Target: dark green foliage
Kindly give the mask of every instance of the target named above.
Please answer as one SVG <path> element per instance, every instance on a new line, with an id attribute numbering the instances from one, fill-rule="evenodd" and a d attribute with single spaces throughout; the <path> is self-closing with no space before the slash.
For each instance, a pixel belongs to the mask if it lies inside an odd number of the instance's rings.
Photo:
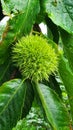
<path id="1" fill-rule="evenodd" d="M 41 129 L 46 130 L 50 130 L 50 127 L 48 123 L 47 124 L 47 120 L 46 122 L 42 114 L 42 112 L 39 107 L 34 107 L 36 108 L 32 107 L 29 113 L 26 117 L 27 118 L 23 118 L 25 119 L 19 121 L 16 126 L 16 127 L 11 130 L 30 130 L 28 129 L 33 130 L 38 130 L 36 129 L 41 130 L 43 130 Z"/>
<path id="2" fill-rule="evenodd" d="M 0 3 L 0 61 L 0 130 L 38 130 L 72 130 L 73 122 L 73 4 L 72 0 L 1 0 Z M 41 22 L 45 23 L 47 30 L 47 35 L 42 34 L 42 30 L 39 25 Z M 36 107 L 36 110 L 31 109 L 33 105 L 34 109 Z M 41 107 L 38 110 L 36 106 Z M 17 62 L 15 67 L 15 62 Z M 32 114 L 34 116 L 31 118 Z"/>

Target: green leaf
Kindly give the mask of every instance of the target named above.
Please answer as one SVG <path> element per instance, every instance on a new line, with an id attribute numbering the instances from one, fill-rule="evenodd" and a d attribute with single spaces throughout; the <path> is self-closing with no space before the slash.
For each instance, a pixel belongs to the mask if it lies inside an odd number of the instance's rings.
<path id="1" fill-rule="evenodd" d="M 54 23 L 62 28 L 68 32 L 72 34 L 73 34 L 73 2 L 70 0 L 42 0 L 41 6 L 42 5 L 45 11 L 48 15 L 48 16 Z"/>
<path id="2" fill-rule="evenodd" d="M 60 129 L 66 130 L 70 130 L 70 123 L 69 119 L 68 114 L 65 107 L 60 100 L 56 93 L 51 89 L 47 86 L 43 84 L 37 84 L 33 87 L 36 87 L 36 89 L 40 98 L 41 102 L 47 118 L 54 130 L 62 130 Z"/>
<path id="3" fill-rule="evenodd" d="M 63 30 L 61 30 L 61 35 L 63 43 L 63 47 L 66 57 L 68 58 L 69 64 L 73 72 L 73 35 L 70 34 Z"/>
<path id="4" fill-rule="evenodd" d="M 24 82 L 20 79 L 14 79 L 10 81 L 3 84 L 0 88 L 0 130 L 11 130 L 12 127 L 16 125 L 17 120 L 19 120 L 21 116 L 22 112 L 23 105 L 25 93 L 26 93 L 26 87 L 27 89 L 26 83 L 22 83 Z"/>
<path id="5" fill-rule="evenodd" d="M 62 94 L 59 83 L 57 81 L 54 75 L 51 75 L 49 78 L 49 87 L 53 89 L 58 95 L 61 99 L 62 98 Z"/>
<path id="6" fill-rule="evenodd" d="M 18 1 L 11 0 L 7 1 L 1 0 L 2 5 L 3 9 L 3 13 L 6 15 L 10 15 L 10 13 L 18 13 L 19 11 L 23 11 L 24 9 L 24 4 L 27 4 L 27 0 L 26 2 L 24 1 L 16 0 Z M 21 9 L 21 7 L 22 7 L 22 8 Z"/>
<path id="7" fill-rule="evenodd" d="M 71 113 L 72 117 L 73 120 L 73 73 L 70 68 L 68 62 L 68 60 L 63 57 L 62 55 L 60 60 L 59 67 L 59 72 L 63 82 L 67 91 L 69 99 L 70 107 L 71 107 L 71 111 L 72 115 Z"/>
<path id="8" fill-rule="evenodd" d="M 5 81 L 9 79 L 10 79 L 10 73 L 9 69 L 10 63 L 7 61 L 5 64 L 1 65 L 0 66 L 0 85 Z"/>
<path id="9" fill-rule="evenodd" d="M 35 22 L 36 16 L 39 12 L 40 7 L 39 0 L 34 0 L 36 1 L 32 0 L 26 0 L 26 2 L 24 1 L 22 2 L 21 0 L 18 4 L 18 1 L 15 1 L 14 4 L 14 9 L 15 7 L 18 11 L 19 9 L 19 13 L 16 13 L 13 17 L 11 14 L 10 18 L 7 23 L 4 24 L 6 25 L 2 25 L 1 23 L 0 28 L 4 28 L 2 29 L 0 29 L 0 58 L 1 56 L 0 60 L 2 60 L 2 63 L 4 63 L 4 60 L 2 58 L 6 56 L 6 54 L 8 51 L 9 46 L 16 40 L 18 39 L 23 35 L 29 34 L 33 25 Z M 9 7 L 10 10 L 10 6 L 13 1 L 11 0 L 12 1 L 7 1 L 7 5 L 6 3 L 5 6 Z M 4 1 L 3 0 L 1 1 L 2 3 L 2 7 L 4 3 Z M 23 10 L 23 11 L 20 10 L 24 9 Z M 16 8 L 17 7 L 19 8 Z"/>
<path id="10" fill-rule="evenodd" d="M 51 40 L 52 39 L 55 43 L 58 43 L 59 39 L 59 35 L 58 28 L 51 20 L 51 18 L 50 20 L 47 16 L 45 20 L 46 20 L 46 21 L 48 32 L 48 38 L 49 36 Z"/>
<path id="11" fill-rule="evenodd" d="M 28 113 L 32 105 L 32 103 L 34 99 L 34 93 L 33 88 L 31 82 L 32 81 L 27 80 L 26 83 L 27 87 L 26 92 L 24 103 L 22 114 L 22 118 L 26 116 Z"/>
<path id="12" fill-rule="evenodd" d="M 39 107 L 32 107 L 29 113 L 26 117 L 27 118 L 23 118 L 23 119 L 18 121 L 16 125 L 12 130 L 32 130 L 34 127 L 35 129 L 34 130 L 50 130 L 50 126 L 49 125 L 45 120 L 43 116 L 43 114 Z"/>
<path id="13" fill-rule="evenodd" d="M 12 13 L 16 13 L 14 14 L 21 12 L 21 13 L 25 12 L 25 13 L 29 12 L 30 8 L 31 10 L 34 4 L 35 5 L 36 4 L 37 7 L 37 4 L 39 1 L 39 0 L 36 1 L 36 0 L 35 1 L 34 3 L 34 0 L 30 0 L 22 1 L 18 0 L 14 1 L 16 0 L 12 0 L 4 1 L 6 0 L 1 0 L 2 5 L 3 9 L 3 13 L 7 15 L 10 15 Z M 30 6 L 31 4 L 31 8 Z M 35 10 L 34 9 L 34 11 L 35 11 Z"/>
<path id="14" fill-rule="evenodd" d="M 0 86 L 5 82 L 18 77 L 19 77 L 20 79 L 21 75 L 17 68 L 13 66 L 13 62 L 12 64 L 11 60 L 9 56 L 8 58 L 5 62 L 4 64 L 0 65 Z"/>
<path id="15" fill-rule="evenodd" d="M 30 125 L 32 126 L 28 125 L 27 121 L 28 122 L 26 119 L 22 119 L 24 120 L 20 120 L 17 124 L 16 127 L 11 130 L 36 130 L 37 128 L 38 127 L 32 124 Z M 38 128 L 38 130 L 39 130 L 39 129 Z"/>

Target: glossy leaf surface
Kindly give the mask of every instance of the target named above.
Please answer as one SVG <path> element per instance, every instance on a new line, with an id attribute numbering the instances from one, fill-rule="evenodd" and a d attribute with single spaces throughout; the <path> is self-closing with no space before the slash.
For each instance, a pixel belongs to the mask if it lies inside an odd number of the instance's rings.
<path id="1" fill-rule="evenodd" d="M 69 99 L 71 110 L 72 115 L 71 113 L 72 116 L 72 120 L 73 118 L 73 73 L 70 68 L 69 65 L 68 60 L 67 62 L 67 58 L 66 60 L 62 55 L 61 58 L 59 66 L 59 72 L 63 82 L 67 91 L 69 98 Z"/>
<path id="2" fill-rule="evenodd" d="M 15 7 L 17 11 L 18 10 L 19 13 L 16 13 L 13 15 L 10 14 L 9 16 L 10 18 L 7 23 L 7 25 L 5 22 L 4 26 L 2 23 L 0 26 L 1 30 L 0 28 L 0 57 L 4 57 L 7 52 L 8 52 L 8 49 L 11 44 L 16 40 L 18 39 L 23 35 L 29 34 L 31 30 L 33 25 L 35 22 L 36 16 L 39 12 L 40 7 L 39 2 L 39 0 L 29 0 L 31 1 L 27 0 L 22 2 L 23 1 L 18 2 L 20 1 L 16 1 L 12 4 L 13 1 L 6 1 L 6 2 L 5 4 L 3 0 L 0 2 L 2 2 L 3 10 L 5 9 L 5 13 L 7 14 L 9 13 L 7 13 L 8 11 L 9 10 L 11 10 L 10 13 L 13 9 L 15 13 Z M 5 59 L 5 57 L 4 59 L 0 58 L 0 61 L 1 59 L 3 64 Z"/>
<path id="3" fill-rule="evenodd" d="M 73 35 L 69 34 L 65 31 L 61 30 L 61 34 L 63 45 L 64 52 L 67 57 L 67 59 L 68 59 L 71 70 L 73 71 Z"/>
<path id="4" fill-rule="evenodd" d="M 27 86 L 23 82 L 21 79 L 16 79 L 12 80 L 3 84 L 0 88 L 0 130 L 11 130 L 12 127 L 16 124 L 17 120 L 19 120 L 21 116 L 22 112 L 23 105 L 24 99 L 25 94 Z"/>
<path id="5" fill-rule="evenodd" d="M 65 107 L 60 100 L 56 93 L 51 89 L 47 86 L 43 84 L 37 84 L 36 87 L 36 89 L 40 98 L 41 102 L 43 107 L 48 120 L 53 128 L 55 130 L 62 130 L 60 129 L 66 130 L 70 130 L 70 124 L 68 114 Z"/>
<path id="6" fill-rule="evenodd" d="M 41 4 L 42 2 L 43 4 L 42 5 L 45 11 L 48 15 L 48 16 L 54 23 L 62 28 L 68 32 L 72 34 L 73 34 L 73 5 L 71 0 L 42 0 Z"/>

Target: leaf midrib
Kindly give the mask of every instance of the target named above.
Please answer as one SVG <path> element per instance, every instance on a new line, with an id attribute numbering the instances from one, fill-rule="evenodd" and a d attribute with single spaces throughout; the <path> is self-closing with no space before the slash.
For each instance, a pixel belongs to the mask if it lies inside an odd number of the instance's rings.
<path id="1" fill-rule="evenodd" d="M 56 130 L 57 127 L 56 124 L 54 123 L 55 121 L 52 120 L 52 115 L 48 107 L 47 107 L 47 105 L 46 105 L 46 101 L 44 100 L 44 97 L 41 91 L 40 91 L 40 89 L 39 89 L 38 84 L 37 84 L 36 88 L 39 94 L 39 97 L 40 97 L 43 107 L 44 108 L 46 115 L 50 115 L 51 118 L 51 121 L 49 119 L 48 116 L 47 117 L 50 123 L 52 121 L 54 130 Z M 49 114 L 48 114 L 48 110 L 49 110 Z M 45 107 L 46 106 L 46 108 Z M 46 109 L 47 108 L 47 109 Z"/>
<path id="2" fill-rule="evenodd" d="M 1 115 L 4 111 L 4 109 L 5 111 L 8 106 L 10 102 L 14 97 L 15 95 L 22 85 L 24 81 L 24 79 L 16 90 L 12 95 L 8 102 L 4 107 L 0 114 Z M 16 80 L 17 80 L 17 79 L 16 78 Z"/>

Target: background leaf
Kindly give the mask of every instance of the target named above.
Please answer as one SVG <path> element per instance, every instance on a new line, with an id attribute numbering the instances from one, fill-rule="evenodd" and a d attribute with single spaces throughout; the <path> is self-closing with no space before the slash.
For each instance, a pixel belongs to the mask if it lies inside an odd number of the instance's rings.
<path id="1" fill-rule="evenodd" d="M 70 34 L 63 30 L 61 30 L 61 37 L 62 39 L 64 52 L 67 59 L 68 59 L 71 70 L 73 71 L 73 35 Z"/>
<path id="2" fill-rule="evenodd" d="M 4 63 L 6 64 L 0 65 L 0 85 L 5 81 L 9 79 L 10 79 L 10 73 L 9 69 L 10 63 L 8 62 Z"/>
<path id="3" fill-rule="evenodd" d="M 2 5 L 4 14 L 9 15 L 12 13 L 17 13 L 21 12 L 21 13 L 26 11 L 28 7 L 28 11 L 30 8 L 29 7 L 31 3 L 31 9 L 33 7 L 34 3 L 34 1 L 32 0 L 33 1 L 29 0 L 24 1 L 16 0 L 18 1 L 12 0 L 7 1 L 1 0 Z M 36 2 L 35 0 L 35 4 L 37 2 L 38 4 L 39 0 L 37 0 Z"/>
<path id="4" fill-rule="evenodd" d="M 66 130 L 70 130 L 70 123 L 67 111 L 66 110 L 66 109 L 62 103 L 59 98 L 54 91 L 47 86 L 43 84 L 39 84 L 35 85 L 35 86 L 39 96 L 44 110 L 48 120 L 53 128 L 55 130 L 60 130 L 61 129 Z"/>
<path id="5" fill-rule="evenodd" d="M 27 88 L 26 83 L 25 85 L 21 79 L 15 79 L 13 80 L 12 80 L 3 84 L 0 88 L 0 129 L 3 130 L 11 130 L 12 127 L 15 126 L 16 122 L 20 119 L 22 112 L 23 105 L 25 93 L 26 91 L 26 86 Z"/>
<path id="6" fill-rule="evenodd" d="M 26 92 L 24 103 L 22 114 L 22 119 L 24 116 L 25 118 L 28 113 L 32 105 L 32 103 L 34 99 L 34 93 L 32 85 L 30 80 L 27 80 L 26 83 L 27 87 Z"/>
<path id="7" fill-rule="evenodd" d="M 24 1 L 22 5 L 22 1 L 20 5 L 19 6 L 18 1 L 14 2 L 14 7 L 12 3 L 13 8 L 12 6 L 13 9 L 17 6 L 16 10 L 19 10 L 19 13 L 17 13 L 14 15 L 13 16 L 11 15 L 9 20 L 8 20 L 7 24 L 3 25 L 0 26 L 1 29 L 2 27 L 5 29 L 0 30 L 0 40 L 1 38 L 0 45 L 0 58 L 1 56 L 0 61 L 1 59 L 3 64 L 5 61 L 5 59 L 7 55 L 9 46 L 11 46 L 12 43 L 18 39 L 23 35 L 29 34 L 31 30 L 34 23 L 35 23 L 36 15 L 38 14 L 40 7 L 39 0 L 34 0 L 36 1 L 32 0 L 27 0 L 26 2 Z M 1 1 L 2 3 L 3 8 L 5 6 L 3 5 L 7 6 L 8 9 L 6 10 L 5 8 L 5 12 L 6 11 L 11 8 L 10 7 L 9 5 L 11 5 L 12 1 L 8 1 L 7 4 L 4 4 L 4 1 L 3 0 Z M 25 10 L 21 11 L 22 9 L 22 7 L 24 7 L 23 9 Z M 3 61 L 3 57 L 5 57 L 4 59 Z"/>
<path id="8" fill-rule="evenodd" d="M 18 121 L 16 126 L 14 126 L 16 127 L 11 130 L 33 130 L 34 127 L 34 130 L 51 130 L 49 125 L 46 120 L 45 122 L 45 119 L 44 119 L 42 111 L 41 112 L 40 107 L 32 107 L 30 111 L 29 110 L 29 114 L 25 117 L 27 118 L 23 118 L 23 120 L 20 120 Z"/>
<path id="9" fill-rule="evenodd" d="M 64 57 L 62 55 L 60 60 L 59 67 L 59 72 L 63 82 L 67 91 L 68 97 L 69 97 L 69 101 L 71 109 L 71 113 L 72 117 L 73 120 L 73 73 L 70 68 L 68 62 L 68 60 Z M 72 121 L 72 122 L 73 122 L 73 121 Z"/>
<path id="10" fill-rule="evenodd" d="M 53 0 L 42 0 L 41 3 L 41 4 L 45 11 L 48 15 L 48 16 L 54 23 L 62 28 L 68 32 L 72 34 L 73 34 L 73 5 L 71 0 L 55 0 L 57 1 Z"/>
<path id="11" fill-rule="evenodd" d="M 48 33 L 48 37 L 51 36 L 50 39 L 51 39 L 56 43 L 58 43 L 59 39 L 59 35 L 58 28 L 52 21 L 50 18 L 49 19 L 47 15 L 45 18 L 45 20 L 47 25 Z M 52 34 L 50 34 L 51 31 Z"/>

